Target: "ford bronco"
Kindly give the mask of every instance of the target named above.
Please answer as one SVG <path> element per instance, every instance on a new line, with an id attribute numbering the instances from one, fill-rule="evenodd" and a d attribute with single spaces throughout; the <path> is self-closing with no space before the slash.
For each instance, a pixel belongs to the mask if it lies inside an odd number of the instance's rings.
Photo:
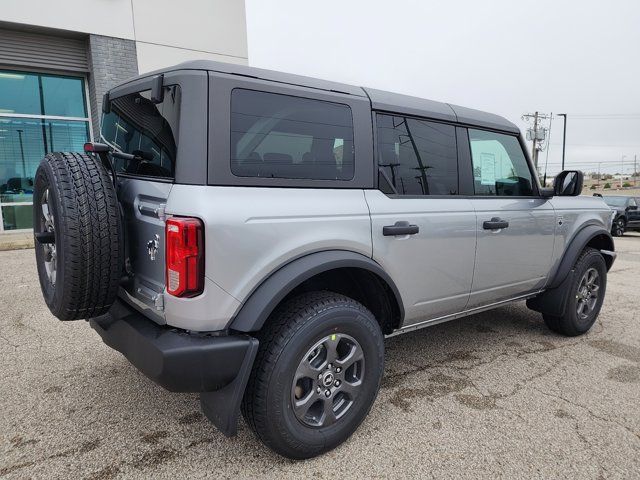
<path id="1" fill-rule="evenodd" d="M 87 319 L 107 345 L 119 351 L 146 376 L 172 392 L 199 392 L 203 412 L 225 435 L 235 435 L 240 411 L 259 439 L 281 455 L 296 459 L 316 456 L 344 442 L 367 416 L 379 389 L 384 363 L 384 338 L 522 300 L 539 313 L 552 331 L 571 336 L 586 333 L 596 320 L 605 296 L 607 273 L 615 259 L 610 210 L 601 198 L 581 196 L 583 173 L 569 170 L 557 175 L 553 188 L 542 188 L 516 125 L 499 116 L 459 106 L 392 93 L 242 66 L 197 60 L 140 76 L 111 89 L 104 97 L 100 142 L 86 144 L 84 152 L 51 153 L 42 160 L 35 179 L 34 214 L 37 265 L 42 292 L 50 311 L 61 320 Z"/>

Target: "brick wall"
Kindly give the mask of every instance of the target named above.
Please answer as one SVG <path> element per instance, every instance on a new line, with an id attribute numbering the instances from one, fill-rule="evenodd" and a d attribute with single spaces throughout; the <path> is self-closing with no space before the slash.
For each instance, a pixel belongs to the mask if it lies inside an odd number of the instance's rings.
<path id="1" fill-rule="evenodd" d="M 88 76 L 89 98 L 91 109 L 94 141 L 99 141 L 100 120 L 102 115 L 102 97 L 105 92 L 116 85 L 138 74 L 136 47 L 134 41 L 91 34 L 88 40 L 88 57 L 90 72 Z"/>

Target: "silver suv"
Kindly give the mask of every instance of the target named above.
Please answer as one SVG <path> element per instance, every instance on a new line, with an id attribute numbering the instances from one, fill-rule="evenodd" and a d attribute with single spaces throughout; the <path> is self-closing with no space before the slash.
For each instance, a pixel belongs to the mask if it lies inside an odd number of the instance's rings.
<path id="1" fill-rule="evenodd" d="M 384 338 L 521 300 L 541 314 L 549 328 L 564 335 L 581 335 L 593 325 L 604 299 L 607 273 L 615 259 L 610 210 L 601 198 L 581 196 L 582 173 L 562 171 L 552 189 L 540 187 L 517 127 L 502 117 L 458 106 L 376 90 L 235 65 L 198 61 L 143 75 L 110 90 L 103 100 L 101 143 L 88 143 L 83 153 L 56 153 L 45 156 L 36 175 L 34 208 L 37 267 L 44 297 L 52 313 L 61 320 L 87 319 L 107 345 L 121 352 L 144 374 L 172 392 L 200 392 L 202 411 L 226 436 L 235 434 L 239 410 L 261 441 L 289 458 L 309 458 L 334 448 L 350 436 L 367 415 L 379 389 L 384 360 Z"/>

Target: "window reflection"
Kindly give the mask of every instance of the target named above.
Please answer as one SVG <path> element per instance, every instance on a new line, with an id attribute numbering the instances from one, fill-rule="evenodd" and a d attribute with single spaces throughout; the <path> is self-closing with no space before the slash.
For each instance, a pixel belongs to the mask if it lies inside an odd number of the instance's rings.
<path id="1" fill-rule="evenodd" d="M 452 125 L 397 116 L 378 114 L 377 121 L 379 166 L 382 172 L 380 185 L 394 186 L 384 193 L 394 193 L 393 188 L 399 195 L 456 195 L 458 191 L 457 157 L 455 129 Z"/>
<path id="2" fill-rule="evenodd" d="M 57 151 L 81 151 L 88 137 L 88 123 L 78 121 L 46 120 L 21 118 L 1 117 L 0 122 L 0 199 L 1 203 L 30 202 L 33 191 L 33 177 L 40 162 L 46 153 Z"/>
<path id="3" fill-rule="evenodd" d="M 0 210 L 2 221 L 0 230 L 31 229 L 31 206 L 35 171 L 45 154 L 55 151 L 82 151 L 83 144 L 89 139 L 89 125 L 84 86 L 84 79 L 76 77 L 13 71 L 0 71 Z M 83 120 L 50 119 L 44 116 L 66 117 Z"/>
<path id="4" fill-rule="evenodd" d="M 111 101 L 110 112 L 104 115 L 102 121 L 101 136 L 104 141 L 119 151 L 132 154 L 136 152 L 142 156 L 143 160 L 126 160 L 119 158 L 114 158 L 115 171 L 136 175 L 170 178 L 174 175 L 177 150 L 176 142 L 178 131 L 180 100 L 180 89 L 178 85 L 165 87 L 164 102 L 154 103 L 150 100 L 150 91 L 144 91 L 118 97 Z"/>

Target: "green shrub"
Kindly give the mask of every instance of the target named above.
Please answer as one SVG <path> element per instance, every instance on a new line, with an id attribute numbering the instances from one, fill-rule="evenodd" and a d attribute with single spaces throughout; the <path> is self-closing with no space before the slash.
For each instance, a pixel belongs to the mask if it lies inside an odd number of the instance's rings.
<path id="1" fill-rule="evenodd" d="M 633 186 L 628 182 L 624 182 L 622 186 L 625 187 L 629 187 Z"/>
<path id="2" fill-rule="evenodd" d="M 595 190 L 597 188 L 596 184 L 592 184 L 590 188 L 591 190 Z"/>
<path id="3" fill-rule="evenodd" d="M 607 183 L 604 184 L 603 188 L 605 189 L 609 189 L 611 188 L 611 184 L 607 182 Z"/>

